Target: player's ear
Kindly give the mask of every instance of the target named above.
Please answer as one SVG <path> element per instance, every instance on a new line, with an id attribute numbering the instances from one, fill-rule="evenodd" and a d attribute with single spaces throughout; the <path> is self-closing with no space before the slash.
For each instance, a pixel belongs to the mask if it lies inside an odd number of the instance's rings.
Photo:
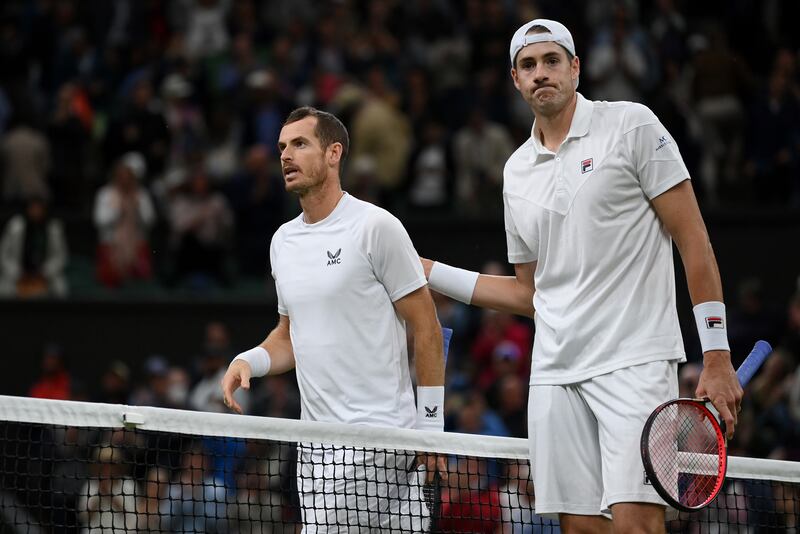
<path id="1" fill-rule="evenodd" d="M 336 166 L 341 160 L 343 152 L 343 147 L 341 143 L 335 142 L 328 146 L 327 150 L 328 162 L 330 166 Z"/>
<path id="2" fill-rule="evenodd" d="M 510 72 L 514 85 L 517 90 L 520 90 L 520 86 L 519 82 L 516 68 L 512 67 Z"/>

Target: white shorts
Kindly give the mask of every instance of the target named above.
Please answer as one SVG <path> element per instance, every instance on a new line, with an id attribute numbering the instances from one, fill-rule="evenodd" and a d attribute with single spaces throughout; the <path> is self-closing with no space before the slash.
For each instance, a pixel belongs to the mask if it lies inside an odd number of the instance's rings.
<path id="1" fill-rule="evenodd" d="M 298 471 L 297 482 L 302 512 L 303 533 L 376 533 L 397 534 L 427 531 L 430 513 L 424 502 L 422 489 L 425 476 L 424 466 L 416 467 L 415 452 L 381 451 L 325 446 L 303 444 L 298 447 Z"/>
<path id="2" fill-rule="evenodd" d="M 528 412 L 530 453 L 532 462 L 536 513 L 552 517 L 560 513 L 583 515 L 610 515 L 610 505 L 622 502 L 665 503 L 646 479 L 640 451 L 641 434 L 645 422 L 655 407 L 678 396 L 677 361 L 658 361 L 617 370 L 579 383 L 566 385 L 531 385 Z"/>

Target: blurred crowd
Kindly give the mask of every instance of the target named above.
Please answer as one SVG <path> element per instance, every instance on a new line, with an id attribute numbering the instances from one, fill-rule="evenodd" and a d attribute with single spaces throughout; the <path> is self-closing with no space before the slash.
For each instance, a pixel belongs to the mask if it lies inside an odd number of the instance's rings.
<path id="1" fill-rule="evenodd" d="M 0 8 L 0 183 L 2 231 L 0 290 L 4 295 L 67 295 L 70 258 L 88 260 L 97 287 L 113 289 L 138 280 L 155 281 L 159 287 L 227 288 L 243 275 L 263 276 L 266 271 L 266 245 L 275 228 L 298 210 L 295 201 L 284 193 L 275 144 L 282 122 L 291 108 L 308 103 L 337 113 L 350 129 L 352 145 L 343 185 L 351 193 L 409 217 L 431 212 L 501 221 L 501 172 L 507 156 L 529 135 L 532 115 L 511 84 L 507 53 L 509 37 L 520 23 L 540 15 L 561 20 L 572 29 L 582 63 L 580 91 L 592 99 L 633 100 L 649 104 L 675 137 L 693 177 L 698 195 L 706 208 L 744 206 L 790 210 L 800 208 L 800 87 L 797 69 L 799 41 L 792 24 L 800 10 L 795 1 L 579 0 L 568 1 L 440 0 L 343 0 L 319 2 L 308 0 L 6 0 Z"/>

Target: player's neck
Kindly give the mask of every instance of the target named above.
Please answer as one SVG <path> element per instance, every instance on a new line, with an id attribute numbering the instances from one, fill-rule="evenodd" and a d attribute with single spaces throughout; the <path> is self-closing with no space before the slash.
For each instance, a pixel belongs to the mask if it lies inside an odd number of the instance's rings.
<path id="1" fill-rule="evenodd" d="M 576 108 L 577 102 L 577 93 L 573 93 L 572 97 L 564 107 L 553 115 L 549 116 L 540 115 L 536 117 L 535 130 L 534 135 L 536 135 L 542 146 L 555 153 L 565 139 L 570 129 Z"/>
<path id="2" fill-rule="evenodd" d="M 306 224 L 314 224 L 324 219 L 330 215 L 336 207 L 344 194 L 341 188 L 339 180 L 330 177 L 322 183 L 320 189 L 310 190 L 305 194 L 300 196 L 300 203 L 303 213 L 303 219 Z"/>

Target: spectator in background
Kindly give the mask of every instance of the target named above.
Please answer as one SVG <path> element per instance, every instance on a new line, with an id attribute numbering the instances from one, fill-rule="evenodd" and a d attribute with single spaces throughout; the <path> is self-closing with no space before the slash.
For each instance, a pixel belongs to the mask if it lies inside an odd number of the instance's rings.
<path id="1" fill-rule="evenodd" d="M 487 406 L 486 401 L 483 394 L 477 391 L 471 391 L 466 394 L 465 401 L 456 415 L 456 425 L 455 432 L 471 434 L 501 436 L 508 436 L 509 433 L 503 422 L 498 415 Z"/>
<path id="2" fill-rule="evenodd" d="M 51 166 L 51 152 L 50 143 L 46 136 L 32 125 L 32 120 L 17 112 L 17 116 L 12 119 L 12 127 L 4 134 L 0 143 L 0 161 L 2 161 L 2 199 L 8 203 L 22 203 L 33 198 L 48 198 L 51 192 L 48 183 L 48 176 Z"/>
<path id="3" fill-rule="evenodd" d="M 795 61 L 788 50 L 781 50 L 776 54 L 775 63 L 770 73 L 765 87 L 761 88 L 749 107 L 749 128 L 747 129 L 746 158 L 744 169 L 745 176 L 753 181 L 754 190 L 760 203 L 770 205 L 791 203 L 795 207 L 800 207 L 800 102 L 792 84 L 793 67 L 783 69 L 781 58 L 789 53 L 789 61 Z"/>
<path id="4" fill-rule="evenodd" d="M 130 404 L 141 406 L 166 407 L 171 408 L 178 407 L 172 405 L 169 395 L 169 383 L 167 379 L 169 369 L 169 365 L 166 359 L 159 355 L 152 355 L 146 359 L 144 363 L 145 379 L 144 383 L 134 390 L 130 400 Z"/>
<path id="5" fill-rule="evenodd" d="M 188 277 L 192 287 L 203 289 L 211 286 L 214 281 L 225 286 L 231 283 L 230 262 L 230 240 L 233 230 L 233 214 L 225 197 L 212 189 L 204 165 L 199 164 L 191 171 L 188 181 L 173 199 L 169 209 L 170 237 L 170 245 L 174 264 L 171 283 L 177 283 Z"/>
<path id="6" fill-rule="evenodd" d="M 127 153 L 134 152 L 142 154 L 145 159 L 149 177 L 159 176 L 164 170 L 170 140 L 165 117 L 156 105 L 151 77 L 148 71 L 142 71 L 130 82 L 131 86 L 123 95 L 125 101 L 119 114 L 112 117 L 107 129 L 104 144 L 104 156 L 112 163 Z"/>
<path id="7" fill-rule="evenodd" d="M 137 526 L 138 532 L 161 532 L 168 531 L 170 526 L 171 502 L 168 497 L 169 487 L 169 473 L 164 467 L 153 466 L 148 469 L 144 479 L 141 484 L 142 489 L 137 494 L 136 502 Z"/>
<path id="8" fill-rule="evenodd" d="M 175 72 L 168 75 L 162 83 L 161 92 L 164 102 L 164 115 L 170 135 L 170 144 L 166 172 L 186 167 L 204 146 L 206 138 L 206 125 L 201 109 L 191 99 L 195 89 L 183 74 Z"/>
<path id="9" fill-rule="evenodd" d="M 712 205 L 719 204 L 720 174 L 728 185 L 738 175 L 740 167 L 745 110 L 742 103 L 742 97 L 749 88 L 750 76 L 746 66 L 728 46 L 725 32 L 718 28 L 713 28 L 706 36 L 694 36 L 695 55 L 692 60 L 692 72 L 691 93 L 695 111 L 700 121 L 704 142 L 700 176 L 704 185 L 706 201 Z"/>
<path id="10" fill-rule="evenodd" d="M 781 326 L 779 318 L 768 307 L 763 294 L 763 283 L 759 277 L 749 277 L 739 281 L 737 289 L 737 300 L 728 313 L 728 328 L 732 359 L 734 367 L 738 367 L 753 347 L 755 341 L 761 339 L 776 343 L 779 339 Z"/>
<path id="11" fill-rule="evenodd" d="M 785 348 L 790 353 L 795 365 L 800 365 L 800 287 L 797 292 L 791 297 L 787 308 L 787 320 L 785 330 L 780 345 Z"/>
<path id="12" fill-rule="evenodd" d="M 702 372 L 703 367 L 700 363 L 692 362 L 681 365 L 678 378 L 679 392 L 679 398 L 694 398 L 697 387 L 699 383 L 699 379 Z"/>
<path id="13" fill-rule="evenodd" d="M 406 168 L 412 144 L 412 129 L 407 117 L 391 102 L 359 86 L 345 85 L 338 92 L 333 102 L 334 107 L 346 108 L 352 113 L 349 128 L 351 132 L 351 149 L 350 158 L 355 161 L 365 156 L 372 158 L 375 163 L 375 174 L 379 190 L 380 204 L 386 207 L 396 197 L 392 196 L 400 187 L 406 175 Z"/>
<path id="14" fill-rule="evenodd" d="M 92 477 L 88 479 L 76 504 L 76 509 L 81 526 L 81 534 L 126 534 L 137 529 L 137 519 L 136 482 L 129 476 L 127 466 L 122 449 L 107 446 L 95 449 L 92 459 L 91 470 Z"/>
<path id="15" fill-rule="evenodd" d="M 455 189 L 460 208 L 474 214 L 484 213 L 487 208 L 497 211 L 501 209 L 503 171 L 505 163 L 514 150 L 513 142 L 507 129 L 501 124 L 489 121 L 481 108 L 476 106 L 470 113 L 468 123 L 454 135 L 454 151 L 456 166 L 456 184 Z"/>
<path id="16" fill-rule="evenodd" d="M 52 157 L 50 178 L 54 202 L 58 206 L 64 206 L 74 209 L 85 206 L 85 198 L 91 182 L 88 168 L 94 112 L 85 90 L 78 84 L 70 82 L 63 85 L 58 90 L 54 110 L 47 128 L 47 134 L 50 144 Z"/>
<path id="17" fill-rule="evenodd" d="M 273 72 L 266 69 L 259 69 L 248 74 L 245 81 L 246 89 L 246 102 L 242 112 L 243 136 L 242 141 L 245 146 L 260 144 L 268 150 L 271 156 L 277 156 L 277 143 L 282 124 L 283 118 L 286 114 L 287 107 L 283 102 L 278 91 L 277 81 Z"/>
<path id="18" fill-rule="evenodd" d="M 146 164 L 144 158 L 138 153 L 128 153 L 117 161 L 108 184 L 101 188 L 96 195 L 94 210 L 94 221 L 99 233 L 99 243 L 97 251 L 96 268 L 98 280 L 108 287 L 117 287 L 129 279 L 149 279 L 152 275 L 152 269 L 148 231 L 155 221 L 155 210 L 147 191 L 138 183 L 146 177 Z"/>
<path id="19" fill-rule="evenodd" d="M 515 374 L 507 374 L 501 378 L 489 391 L 490 404 L 492 408 L 502 420 L 511 437 L 527 438 L 527 415 L 528 381 Z"/>
<path id="20" fill-rule="evenodd" d="M 41 363 L 41 374 L 34 384 L 30 388 L 28 395 L 34 398 L 54 399 L 59 400 L 70 400 L 72 397 L 71 392 L 72 380 L 70 374 L 67 369 L 66 363 L 60 346 L 53 343 L 45 345 L 43 352 Z"/>
<path id="21" fill-rule="evenodd" d="M 235 176 L 230 184 L 231 205 L 236 216 L 237 231 L 236 235 L 240 269 L 244 272 L 253 275 L 264 276 L 267 271 L 267 255 L 263 236 L 272 235 L 284 220 L 286 196 L 279 165 L 271 159 L 269 150 L 262 145 L 253 145 L 246 152 L 242 171 Z"/>
<path id="22" fill-rule="evenodd" d="M 498 490 L 502 525 L 494 534 L 557 534 L 561 532 L 558 522 L 535 514 L 535 494 L 529 466 L 525 463 L 510 462 L 506 466 L 505 484 Z"/>
<path id="23" fill-rule="evenodd" d="M 130 370 L 128 366 L 123 362 L 119 360 L 113 360 L 103 374 L 100 381 L 100 390 L 95 397 L 96 402 L 115 404 L 126 404 L 129 402 L 131 393 Z"/>
<path id="24" fill-rule="evenodd" d="M 407 197 L 410 206 L 417 209 L 440 210 L 449 204 L 454 183 L 454 170 L 455 164 L 452 152 L 448 143 L 444 126 L 436 121 L 429 120 L 424 123 L 419 141 L 411 156 L 408 171 L 409 172 Z"/>
<path id="25" fill-rule="evenodd" d="M 32 197 L 28 200 L 25 213 L 13 216 L 6 225 L 0 239 L 0 296 L 33 297 L 49 296 L 54 297 L 65 297 L 68 292 L 68 286 L 64 271 L 68 257 L 66 237 L 60 220 L 49 216 L 47 202 L 42 198 Z"/>
<path id="26" fill-rule="evenodd" d="M 228 411 L 223 402 L 223 393 L 220 384 L 227 368 L 227 364 L 233 357 L 228 328 L 222 323 L 215 320 L 206 325 L 204 351 L 199 360 L 201 378 L 189 393 L 189 408 L 196 410 L 210 412 L 224 413 Z M 247 414 L 249 410 L 250 401 L 249 392 L 240 389 L 233 395 Z"/>
<path id="27" fill-rule="evenodd" d="M 495 534 L 501 519 L 501 510 L 498 490 L 489 474 L 486 459 L 471 457 L 454 457 L 450 462 L 457 464 L 451 468 L 447 486 L 442 489 L 442 503 L 438 528 L 443 532 L 467 532 L 481 534 Z"/>
<path id="28" fill-rule="evenodd" d="M 169 530 L 186 533 L 203 533 L 214 534 L 227 532 L 226 488 L 223 480 L 215 478 L 210 466 L 210 459 L 199 443 L 194 443 L 181 459 L 181 469 L 176 480 L 168 487 L 168 500 L 171 523 Z"/>
<path id="29" fill-rule="evenodd" d="M 228 48 L 230 39 L 226 24 L 226 18 L 230 10 L 231 0 L 182 0 L 178 3 L 181 8 L 187 22 L 186 33 L 186 52 L 191 59 L 204 59 L 223 52 Z"/>
<path id="30" fill-rule="evenodd" d="M 594 100 L 623 101 L 641 102 L 651 76 L 649 64 L 653 63 L 647 42 L 647 37 L 636 24 L 624 2 L 616 2 L 613 11 L 613 19 L 610 25 L 599 30 L 595 37 L 595 41 L 588 51 L 589 60 L 586 64 L 585 72 L 591 83 L 591 95 Z"/>

